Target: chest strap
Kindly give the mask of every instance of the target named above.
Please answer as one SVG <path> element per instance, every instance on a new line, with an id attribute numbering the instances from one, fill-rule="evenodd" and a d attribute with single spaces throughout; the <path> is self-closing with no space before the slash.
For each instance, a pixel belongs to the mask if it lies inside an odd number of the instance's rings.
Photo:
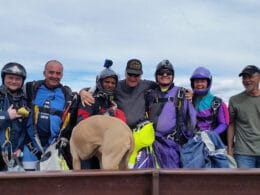
<path id="1" fill-rule="evenodd" d="M 155 103 L 159 103 L 172 102 L 174 101 L 174 97 L 158 98 L 159 97 L 155 98 L 153 102 Z"/>
<path id="2" fill-rule="evenodd" d="M 63 111 L 52 109 L 51 108 L 39 107 L 39 112 L 47 113 L 51 115 L 58 115 L 56 116 L 62 117 L 63 113 Z"/>

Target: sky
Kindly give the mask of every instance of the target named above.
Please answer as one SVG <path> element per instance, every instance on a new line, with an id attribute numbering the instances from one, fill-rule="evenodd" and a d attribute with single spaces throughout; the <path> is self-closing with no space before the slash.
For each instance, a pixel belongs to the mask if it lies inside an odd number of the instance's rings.
<path id="1" fill-rule="evenodd" d="M 27 81 L 43 79 L 42 73 L 45 63 L 52 59 L 58 60 L 64 65 L 64 76 L 62 82 L 77 91 L 84 87 L 95 86 L 95 77 L 103 68 L 104 59 L 111 59 L 114 63 L 112 67 L 123 80 L 126 63 L 129 59 L 136 58 L 142 61 L 144 73 L 142 79 L 154 80 L 154 74 L 157 64 L 164 59 L 168 59 L 173 64 L 175 71 L 174 83 L 179 86 L 190 87 L 190 77 L 195 68 L 203 66 L 209 69 L 213 77 L 212 92 L 227 102 L 231 96 L 244 90 L 241 80 L 238 75 L 246 65 L 253 64 L 259 67 L 260 61 L 260 1 L 256 0 L 97 0 L 93 1 L 87 0 L 0 0 L 0 27 L 0 65 L 1 69 L 7 62 L 18 62 L 25 66 L 28 74 Z"/>

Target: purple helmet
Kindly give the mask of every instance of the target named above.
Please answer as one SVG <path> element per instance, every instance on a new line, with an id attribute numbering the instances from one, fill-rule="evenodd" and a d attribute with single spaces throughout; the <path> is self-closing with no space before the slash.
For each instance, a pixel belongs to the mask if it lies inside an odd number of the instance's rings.
<path id="1" fill-rule="evenodd" d="M 191 83 L 191 86 L 195 94 L 199 95 L 203 95 L 207 93 L 210 89 L 212 84 L 212 76 L 210 72 L 207 68 L 203 67 L 199 67 L 195 69 L 190 79 Z M 198 90 L 194 89 L 194 80 L 197 79 L 207 79 L 208 83 L 208 85 L 206 89 L 202 90 Z"/>

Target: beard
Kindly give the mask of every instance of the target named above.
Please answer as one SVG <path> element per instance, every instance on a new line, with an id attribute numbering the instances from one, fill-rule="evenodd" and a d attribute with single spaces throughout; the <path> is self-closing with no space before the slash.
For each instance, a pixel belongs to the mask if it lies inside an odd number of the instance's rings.
<path id="1" fill-rule="evenodd" d="M 254 85 L 244 85 L 244 89 L 245 87 L 246 92 L 250 92 L 254 90 Z"/>

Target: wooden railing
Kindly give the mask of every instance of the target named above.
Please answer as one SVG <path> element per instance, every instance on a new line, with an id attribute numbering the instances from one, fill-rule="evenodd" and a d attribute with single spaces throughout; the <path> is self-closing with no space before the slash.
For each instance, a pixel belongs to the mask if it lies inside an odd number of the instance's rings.
<path id="1" fill-rule="evenodd" d="M 224 195 L 238 195 L 242 194 L 245 195 L 260 194 L 260 169 L 168 169 L 162 169 L 158 170 L 150 169 L 145 170 L 110 171 L 93 170 L 67 171 L 33 172 L 0 172 L 0 195 L 22 194 L 49 195 L 47 194 L 60 195 L 78 195 L 82 194 L 93 195 L 153 195 L 201 195 L 213 195 L 217 194 Z"/>

